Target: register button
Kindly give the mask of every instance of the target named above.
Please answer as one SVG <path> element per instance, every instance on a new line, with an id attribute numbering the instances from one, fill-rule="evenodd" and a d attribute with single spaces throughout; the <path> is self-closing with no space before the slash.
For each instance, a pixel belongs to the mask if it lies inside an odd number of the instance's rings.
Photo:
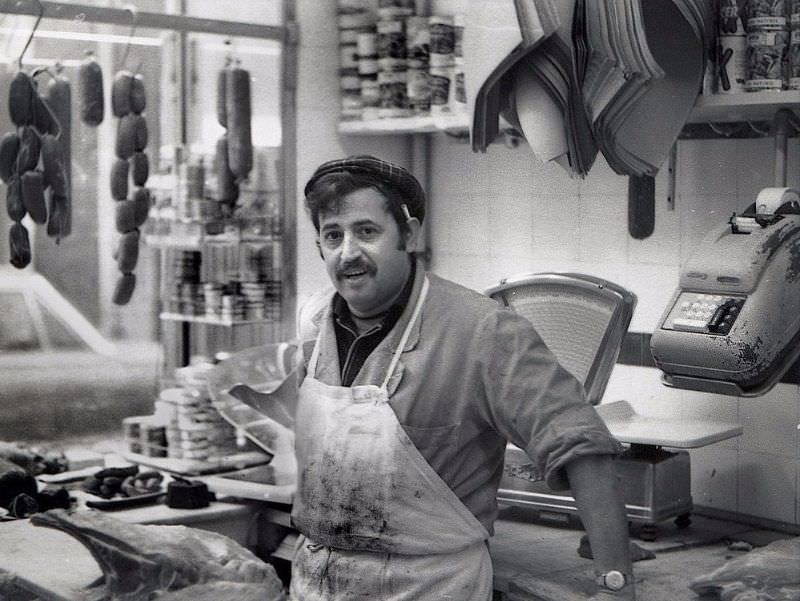
<path id="1" fill-rule="evenodd" d="M 675 318 L 672 323 L 672 325 L 675 330 L 692 332 L 708 333 L 708 324 L 706 320 L 691 319 L 683 318 Z"/>

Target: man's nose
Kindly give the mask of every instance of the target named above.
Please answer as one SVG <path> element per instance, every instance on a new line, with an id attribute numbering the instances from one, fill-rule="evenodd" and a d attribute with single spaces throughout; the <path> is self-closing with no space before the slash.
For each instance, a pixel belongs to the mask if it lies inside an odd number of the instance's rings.
<path id="1" fill-rule="evenodd" d="M 345 233 L 342 241 L 341 250 L 341 256 L 342 260 L 350 259 L 358 256 L 361 252 L 361 248 L 359 242 L 356 237 L 349 233 Z"/>

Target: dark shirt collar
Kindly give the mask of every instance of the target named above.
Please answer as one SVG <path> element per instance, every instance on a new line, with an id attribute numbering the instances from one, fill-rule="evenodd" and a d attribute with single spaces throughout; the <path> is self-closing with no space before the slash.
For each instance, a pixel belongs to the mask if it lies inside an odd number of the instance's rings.
<path id="1" fill-rule="evenodd" d="M 402 291 L 395 301 L 385 313 L 383 318 L 380 323 L 383 326 L 391 323 L 392 327 L 402 313 L 408 303 L 414 285 L 416 270 L 416 261 L 412 260 L 410 273 Z M 350 309 L 342 296 L 337 291 L 333 297 L 332 310 L 335 320 L 351 329 L 356 330 Z"/>

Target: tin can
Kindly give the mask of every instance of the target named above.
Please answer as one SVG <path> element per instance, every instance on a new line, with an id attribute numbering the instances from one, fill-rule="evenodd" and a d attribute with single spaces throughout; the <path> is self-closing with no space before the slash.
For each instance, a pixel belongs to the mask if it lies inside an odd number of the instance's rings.
<path id="1" fill-rule="evenodd" d="M 789 53 L 789 72 L 788 87 L 792 90 L 800 90 L 800 25 L 791 31 L 791 37 Z"/>
<path id="2" fill-rule="evenodd" d="M 450 98 L 452 83 L 452 69 L 448 67 L 431 67 L 429 74 L 429 78 L 431 94 L 431 112 L 435 114 L 450 113 Z"/>
<path id="3" fill-rule="evenodd" d="M 365 32 L 359 32 L 356 37 L 357 55 L 360 57 L 377 57 L 377 32 L 367 31 Z"/>
<path id="4" fill-rule="evenodd" d="M 785 19 L 787 13 L 786 8 L 787 8 L 785 0 L 747 0 L 745 11 L 748 19 L 773 18 L 780 18 Z M 749 20 L 748 25 L 749 28 Z"/>
<path id="5" fill-rule="evenodd" d="M 406 44 L 404 20 L 397 20 L 382 20 L 377 23 L 376 49 L 378 58 L 406 59 Z"/>
<path id="6" fill-rule="evenodd" d="M 752 30 L 747 35 L 747 71 L 746 91 L 779 90 L 784 87 L 785 73 L 785 60 L 788 52 L 789 38 L 789 31 L 785 26 L 780 28 L 776 27 Z"/>
<path id="7" fill-rule="evenodd" d="M 380 98 L 379 117 L 401 117 L 410 115 L 407 92 L 407 71 L 395 71 L 391 72 L 379 72 L 378 79 Z"/>
<path id="8" fill-rule="evenodd" d="M 465 15 L 460 13 L 454 15 L 454 48 L 453 52 L 456 59 L 463 58 L 463 40 L 465 24 Z"/>
<path id="9" fill-rule="evenodd" d="M 429 78 L 429 74 L 427 69 L 409 69 L 407 72 L 407 92 L 409 105 L 413 113 L 417 115 L 428 114 L 431 108 L 431 92 Z"/>
<path id="10" fill-rule="evenodd" d="M 453 87 L 452 100 L 452 107 L 454 112 L 459 113 L 464 113 L 467 109 L 467 95 L 465 75 L 464 62 L 462 58 L 456 58 L 455 64 L 453 70 L 453 79 L 452 83 Z"/>
<path id="11" fill-rule="evenodd" d="M 376 108 L 380 106 L 381 99 L 380 88 L 377 77 L 370 78 L 361 78 L 361 98 L 364 108 Z"/>
<path id="12" fill-rule="evenodd" d="M 383 19 L 399 17 L 405 17 L 414 15 L 415 11 L 415 0 L 378 0 L 377 9 L 379 18 Z"/>
<path id="13" fill-rule="evenodd" d="M 358 55 L 357 46 L 354 44 L 349 44 L 345 45 L 340 45 L 340 68 L 358 70 Z"/>
<path id="14" fill-rule="evenodd" d="M 429 17 L 430 37 L 430 63 L 431 67 L 444 67 L 449 66 L 453 63 L 455 43 L 455 29 L 453 16 L 449 15 L 435 15 Z"/>
<path id="15" fill-rule="evenodd" d="M 744 36 L 746 32 L 745 26 L 746 16 L 745 12 L 746 6 L 739 6 L 738 0 L 719 0 L 718 27 L 718 34 L 720 37 L 725 36 Z"/>
<path id="16" fill-rule="evenodd" d="M 717 70 L 716 92 L 722 94 L 729 94 L 740 93 L 746 90 L 745 83 L 748 77 L 747 37 L 743 34 L 739 35 L 719 36 L 718 41 Z"/>
<path id="17" fill-rule="evenodd" d="M 425 68 L 429 65 L 430 43 L 430 31 L 428 17 L 409 17 L 406 21 L 406 51 L 409 68 Z"/>

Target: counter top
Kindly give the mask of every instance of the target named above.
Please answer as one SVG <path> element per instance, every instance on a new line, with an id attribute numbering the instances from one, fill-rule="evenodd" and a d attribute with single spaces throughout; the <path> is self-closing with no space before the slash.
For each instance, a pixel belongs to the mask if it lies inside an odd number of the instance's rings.
<path id="1" fill-rule="evenodd" d="M 532 513 L 520 507 L 507 507 L 501 511 L 490 546 L 495 572 L 494 585 L 504 601 L 576 601 L 589 598 L 595 591 L 593 562 L 578 555 L 577 551 L 583 531 L 577 528 L 538 522 Z M 655 553 L 655 558 L 634 563 L 634 574 L 638 599 L 649 601 L 700 601 L 687 584 L 691 579 L 720 567 L 731 557 L 740 555 L 744 551 L 732 551 L 728 548 L 730 541 L 744 541 L 758 547 L 781 538 L 790 538 L 789 534 L 759 529 L 752 526 L 692 515 L 692 525 L 685 529 L 678 529 L 670 522 L 661 523 L 656 541 L 642 541 L 632 536 L 632 542 Z"/>

